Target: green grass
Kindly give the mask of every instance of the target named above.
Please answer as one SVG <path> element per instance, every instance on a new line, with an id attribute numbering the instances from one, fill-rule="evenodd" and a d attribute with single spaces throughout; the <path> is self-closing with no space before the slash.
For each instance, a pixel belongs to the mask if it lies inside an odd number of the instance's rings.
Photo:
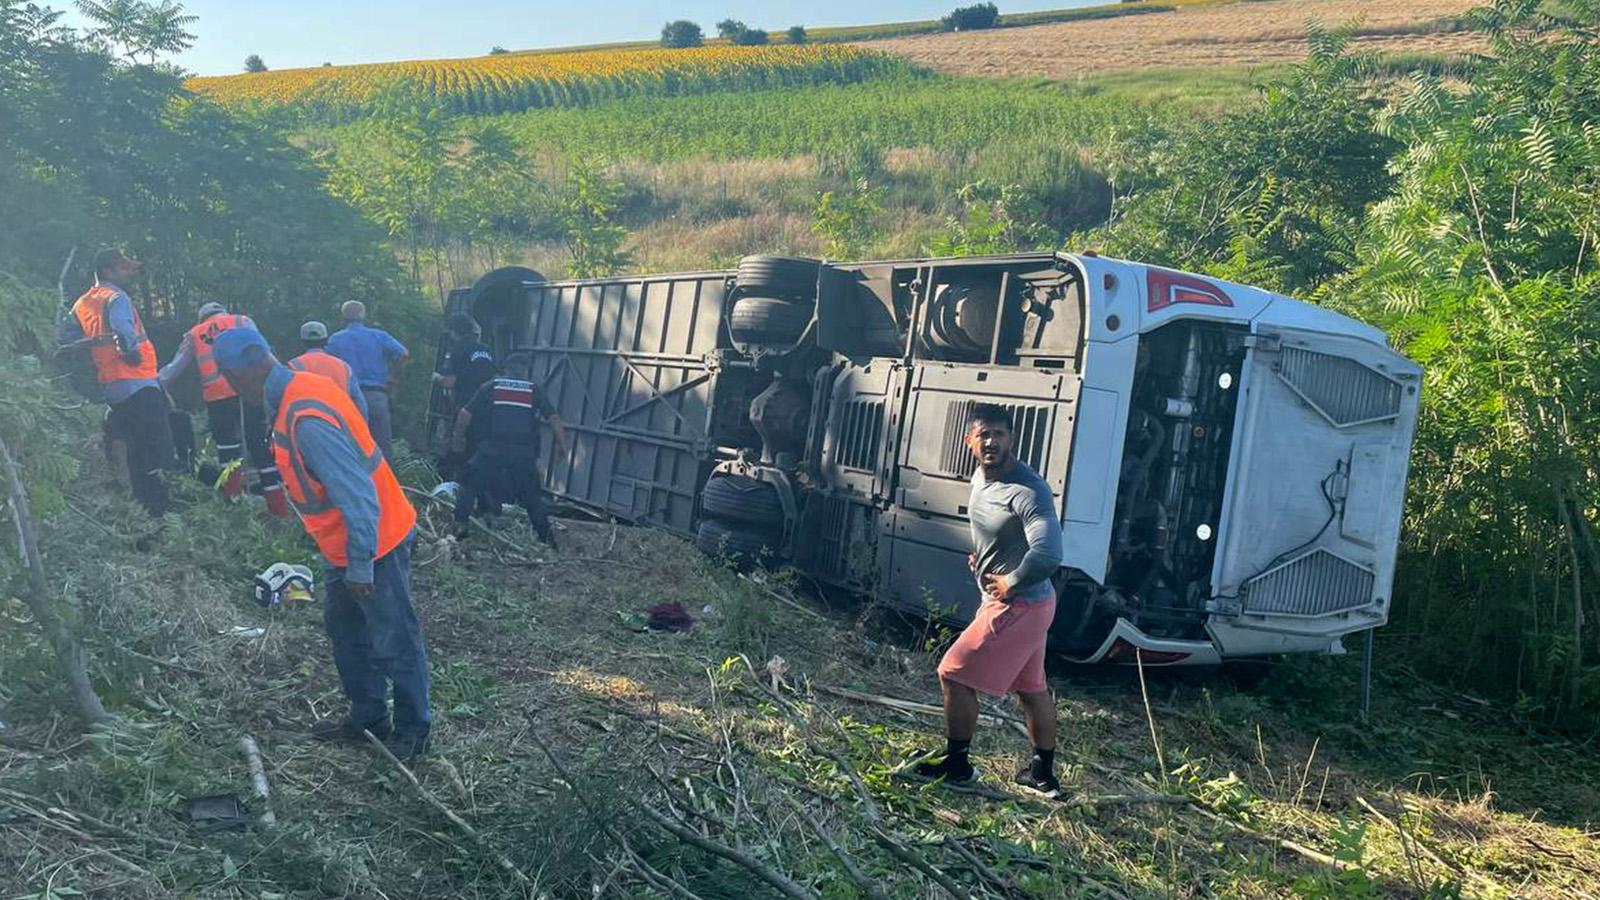
<path id="1" fill-rule="evenodd" d="M 773 600 L 785 579 L 762 586 L 711 565 L 662 532 L 567 521 L 561 559 L 541 558 L 520 521 L 503 533 L 530 551 L 434 542 L 442 512 L 425 509 L 413 578 L 435 676 L 436 753 L 416 771 L 428 791 L 479 831 L 477 843 L 438 813 L 385 761 L 369 753 L 307 744 L 300 730 L 341 703 L 315 606 L 263 611 L 246 600 L 245 576 L 262 558 L 298 547 L 293 525 L 259 522 L 252 508 L 205 501 L 171 519 L 149 554 L 132 545 L 149 527 L 91 476 L 73 501 L 84 512 L 46 524 L 47 565 L 79 606 L 99 682 L 121 723 L 86 737 L 64 716 L 46 652 L 16 601 L 0 601 L 0 703 L 10 728 L 0 743 L 0 893 L 7 897 L 492 898 L 533 895 L 495 861 L 502 855 L 550 897 L 586 896 L 604 882 L 611 897 L 660 897 L 624 859 L 620 839 L 656 869 L 706 899 L 773 896 L 748 870 L 689 846 L 646 820 L 634 803 L 679 816 L 829 900 L 862 894 L 792 804 L 800 807 L 889 898 L 933 896 L 931 876 L 893 856 L 871 835 L 869 797 L 884 834 L 977 898 L 1000 896 L 962 850 L 1027 897 L 1285 897 L 1450 896 L 1450 890 L 1550 898 L 1600 890 L 1600 855 L 1582 831 L 1600 800 L 1595 758 L 1574 740 L 1525 732 L 1507 712 L 1411 677 L 1401 649 L 1380 638 L 1378 698 L 1372 723 L 1357 721 L 1354 658 L 1300 660 L 1273 668 L 1261 690 L 1241 693 L 1224 678 L 1151 675 L 1149 695 L 1166 770 L 1160 769 L 1137 678 L 1120 671 L 1056 679 L 1062 738 L 1059 769 L 1074 803 L 1055 807 L 1008 792 L 1007 775 L 1028 748 L 1009 717 L 980 729 L 975 754 L 999 800 L 904 784 L 890 774 L 910 754 L 938 743 L 938 717 L 840 698 L 829 687 L 935 703 L 934 655 L 919 648 L 921 630 L 862 606 L 819 618 Z M 184 797 L 249 791 L 237 737 L 248 732 L 262 743 L 277 828 L 202 836 L 183 821 Z M 633 633 L 618 616 L 664 600 L 682 603 L 699 621 L 688 634 Z M 1353 862 L 1343 873 L 1282 846 L 1280 840 Z M 239 624 L 267 628 L 257 640 L 217 634 Z M 534 740 L 553 750 L 563 775 Z"/>
<path id="2" fill-rule="evenodd" d="M 1250 96 L 1249 73 L 1229 71 L 1212 76 L 1204 72 L 1058 83 L 1039 80 L 978 80 L 937 76 L 881 79 L 859 84 L 676 98 L 626 99 L 591 108 L 529 111 L 495 118 L 528 149 L 600 155 L 610 159 L 661 162 L 703 157 L 721 159 L 778 158 L 843 152 L 861 146 L 880 148 L 932 147 L 944 150 L 971 150 L 999 143 L 1072 148 L 1091 144 L 1114 128 L 1161 113 L 1226 104 Z M 312 133 L 336 146 L 358 146 L 373 126 L 358 125 Z M 1163 91 L 1152 90 L 1169 78 Z"/>

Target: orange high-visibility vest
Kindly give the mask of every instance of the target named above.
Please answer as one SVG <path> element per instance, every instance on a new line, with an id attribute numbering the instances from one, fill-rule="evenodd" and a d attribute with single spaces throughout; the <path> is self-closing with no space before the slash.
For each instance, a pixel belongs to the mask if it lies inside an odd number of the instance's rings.
<path id="1" fill-rule="evenodd" d="M 274 426 L 273 445 L 275 461 L 289 499 L 323 556 L 337 567 L 348 566 L 347 544 L 348 532 L 342 512 L 330 502 L 325 487 L 309 472 L 295 444 L 296 426 L 307 417 L 321 419 L 344 431 L 355 443 L 366 462 L 374 484 L 379 506 L 377 558 L 389 554 L 413 531 L 417 515 L 369 431 L 369 427 L 343 387 L 322 376 L 307 372 L 294 372 L 283 394 Z"/>
<path id="2" fill-rule="evenodd" d="M 97 284 L 75 302 L 72 311 L 89 346 L 100 384 L 129 380 L 157 380 L 156 353 L 144 330 L 137 309 L 129 301 L 135 332 L 135 340 L 139 358 L 137 362 L 129 363 L 122 358 L 115 335 L 108 322 L 106 308 L 110 300 L 117 294 L 117 290 L 109 286 Z"/>
<path id="3" fill-rule="evenodd" d="M 234 314 L 220 313 L 210 317 L 191 328 L 188 333 L 201 383 L 203 399 L 208 403 L 236 397 L 237 393 L 223 375 L 214 358 L 213 344 L 217 335 L 230 328 L 252 325 L 248 317 Z"/>
<path id="4" fill-rule="evenodd" d="M 313 349 L 305 352 L 287 364 L 293 370 L 319 374 L 340 386 L 351 386 L 353 373 L 347 363 L 321 349 Z"/>

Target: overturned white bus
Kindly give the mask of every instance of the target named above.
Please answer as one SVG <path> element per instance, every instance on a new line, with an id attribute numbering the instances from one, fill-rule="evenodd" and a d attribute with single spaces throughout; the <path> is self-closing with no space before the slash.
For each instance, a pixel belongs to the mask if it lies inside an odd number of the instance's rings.
<path id="1" fill-rule="evenodd" d="M 1018 454 L 1050 484 L 1058 499 L 1065 540 L 1052 647 L 1079 662 L 1130 660 L 1137 647 L 1146 663 L 1191 664 L 1292 652 L 1338 652 L 1342 635 L 1379 627 L 1387 619 L 1421 373 L 1373 328 L 1321 308 L 1254 288 L 1087 253 L 843 263 L 781 257 L 748 257 L 733 271 L 550 283 L 527 268 L 502 269 L 451 295 L 446 313 L 469 311 L 499 355 L 522 349 L 532 358 L 531 372 L 566 422 L 569 448 L 543 460 L 549 489 L 567 502 L 694 537 L 703 549 L 783 561 L 822 581 L 916 611 L 934 607 L 963 622 L 980 600 L 965 560 L 970 546 L 965 506 L 974 463 L 961 441 L 967 412 L 976 401 L 1003 404 L 1015 414 Z M 442 394 L 430 409 L 435 435 L 451 410 Z"/>

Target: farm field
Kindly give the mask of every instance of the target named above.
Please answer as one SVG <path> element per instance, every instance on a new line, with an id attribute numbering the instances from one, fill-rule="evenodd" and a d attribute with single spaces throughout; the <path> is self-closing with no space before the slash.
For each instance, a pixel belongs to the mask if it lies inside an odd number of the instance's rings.
<path id="1" fill-rule="evenodd" d="M 888 56 L 848 45 L 753 47 L 717 46 L 681 50 L 641 49 L 495 55 L 472 58 L 278 70 L 238 75 L 192 78 L 186 83 L 190 89 L 228 104 L 271 110 L 290 110 L 297 116 L 332 120 L 422 108 L 456 114 L 491 114 L 538 108 L 581 106 L 633 96 L 670 96 L 725 91 L 789 88 L 813 84 L 861 81 L 903 66 Z"/>
<path id="2" fill-rule="evenodd" d="M 1357 32 L 1350 49 L 1388 54 L 1454 55 L 1482 50 L 1484 43 L 1480 35 L 1452 31 L 1447 21 L 1478 5 L 1474 0 L 1263 0 L 1259 2 L 1183 7 L 1176 10 L 1102 20 L 1053 23 L 1027 27 L 911 36 L 864 42 L 860 45 L 891 53 L 941 72 L 975 76 L 1026 76 L 1067 79 L 1100 73 L 1166 68 L 1198 68 L 1289 63 L 1304 59 L 1307 52 L 1306 26 L 1312 19 L 1330 27 L 1354 23 Z"/>

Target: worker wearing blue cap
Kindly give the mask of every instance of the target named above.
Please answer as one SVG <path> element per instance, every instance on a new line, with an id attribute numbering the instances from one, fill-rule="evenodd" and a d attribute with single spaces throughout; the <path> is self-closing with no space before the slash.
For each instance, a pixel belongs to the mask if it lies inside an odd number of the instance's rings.
<path id="1" fill-rule="evenodd" d="M 213 348 L 216 361 L 230 384 L 248 402 L 264 406 L 273 425 L 273 450 L 290 501 L 328 564 L 324 619 L 341 682 L 350 704 L 349 716 L 314 724 L 311 736 L 330 742 L 364 746 L 364 731 L 377 736 L 403 761 L 425 753 L 431 724 L 427 655 L 410 592 L 409 558 L 416 517 L 364 417 L 349 397 L 346 387 L 313 372 L 293 370 L 276 360 L 264 338 L 255 329 L 233 328 L 218 335 Z M 391 685 L 394 703 L 392 725 L 388 705 Z"/>

